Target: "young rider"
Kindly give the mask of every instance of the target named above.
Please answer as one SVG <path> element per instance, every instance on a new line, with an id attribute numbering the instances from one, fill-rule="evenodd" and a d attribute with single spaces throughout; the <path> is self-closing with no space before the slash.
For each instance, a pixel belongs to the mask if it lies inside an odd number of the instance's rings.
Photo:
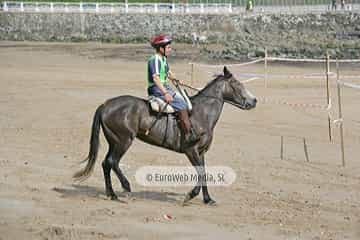
<path id="1" fill-rule="evenodd" d="M 158 97 L 162 99 L 167 103 L 172 106 L 177 113 L 178 118 L 180 122 L 180 127 L 184 137 L 183 140 L 183 145 L 190 145 L 196 143 L 200 139 L 198 135 L 194 130 L 191 125 L 188 112 L 188 108 L 187 104 L 184 99 L 173 90 L 170 85 L 169 80 L 175 80 L 174 76 L 170 69 L 167 59 L 170 54 L 172 50 L 171 45 L 172 40 L 170 36 L 160 35 L 153 38 L 151 42 L 151 46 L 157 51 L 148 61 L 148 94 Z"/>

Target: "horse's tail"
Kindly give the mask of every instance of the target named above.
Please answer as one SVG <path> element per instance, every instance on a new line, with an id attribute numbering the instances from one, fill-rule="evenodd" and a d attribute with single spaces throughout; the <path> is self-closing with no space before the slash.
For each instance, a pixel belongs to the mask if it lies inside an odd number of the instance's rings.
<path id="1" fill-rule="evenodd" d="M 90 147 L 88 157 L 81 162 L 87 162 L 87 165 L 81 170 L 75 173 L 73 176 L 74 179 L 81 182 L 85 180 L 90 177 L 94 169 L 94 166 L 96 161 L 99 145 L 99 135 L 101 123 L 101 114 L 104 106 L 102 103 L 97 109 L 94 115 L 91 133 L 90 143 Z"/>

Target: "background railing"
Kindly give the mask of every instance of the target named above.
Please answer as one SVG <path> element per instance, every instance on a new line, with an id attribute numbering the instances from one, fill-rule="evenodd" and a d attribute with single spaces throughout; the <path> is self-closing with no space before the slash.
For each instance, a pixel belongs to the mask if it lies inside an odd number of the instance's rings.
<path id="1" fill-rule="evenodd" d="M 342 5 L 339 1 L 336 5 L 336 9 L 331 3 L 331 0 L 257 0 L 252 11 L 246 11 L 246 4 L 247 0 L 240 0 L 226 1 L 214 3 L 210 1 L 196 3 L 195 0 L 189 3 L 139 3 L 135 3 L 131 2 L 125 3 L 97 2 L 29 2 L 9 1 L 1 2 L 0 8 L 4 11 L 19 12 L 70 12 L 103 13 L 162 13 L 175 14 L 179 13 L 186 14 L 198 13 L 211 14 L 232 14 L 249 12 L 260 13 L 292 13 L 296 14 L 309 13 L 321 13 L 331 11 L 345 11 L 360 12 L 360 0 L 353 0 Z"/>

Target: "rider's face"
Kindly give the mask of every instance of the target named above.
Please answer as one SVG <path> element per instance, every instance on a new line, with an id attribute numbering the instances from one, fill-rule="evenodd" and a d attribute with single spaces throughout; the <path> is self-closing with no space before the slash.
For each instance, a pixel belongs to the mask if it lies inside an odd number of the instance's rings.
<path id="1" fill-rule="evenodd" d="M 166 47 L 160 48 L 161 53 L 165 56 L 169 56 L 172 50 L 171 46 L 169 43 L 168 45 L 164 46 Z"/>

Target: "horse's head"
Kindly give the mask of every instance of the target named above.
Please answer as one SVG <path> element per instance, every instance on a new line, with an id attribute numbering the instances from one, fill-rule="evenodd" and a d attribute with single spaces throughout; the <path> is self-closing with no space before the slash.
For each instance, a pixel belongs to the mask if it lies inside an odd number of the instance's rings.
<path id="1" fill-rule="evenodd" d="M 245 110 L 249 110 L 255 107 L 257 102 L 256 98 L 245 88 L 243 84 L 236 79 L 234 77 L 226 67 L 224 67 L 224 73 L 223 77 L 225 81 L 223 96 L 225 101 L 230 103 L 240 108 Z"/>

